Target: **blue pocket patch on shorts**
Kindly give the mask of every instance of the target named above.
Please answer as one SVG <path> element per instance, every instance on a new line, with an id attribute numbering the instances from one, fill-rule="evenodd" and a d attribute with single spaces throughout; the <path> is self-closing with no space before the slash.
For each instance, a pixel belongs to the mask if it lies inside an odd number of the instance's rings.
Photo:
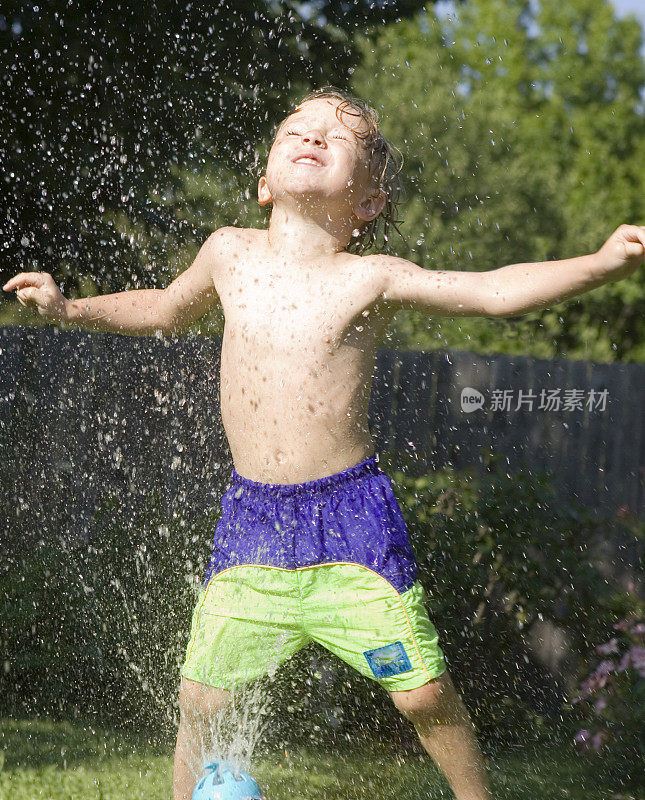
<path id="1" fill-rule="evenodd" d="M 372 650 L 364 651 L 364 655 L 372 672 L 376 678 L 383 678 L 393 676 L 411 670 L 412 666 L 405 650 L 401 642 L 397 642 Z"/>

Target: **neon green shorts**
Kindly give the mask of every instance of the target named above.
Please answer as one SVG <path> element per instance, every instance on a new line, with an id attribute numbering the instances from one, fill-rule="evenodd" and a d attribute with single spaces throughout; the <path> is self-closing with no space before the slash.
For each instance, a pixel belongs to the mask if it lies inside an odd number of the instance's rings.
<path id="1" fill-rule="evenodd" d="M 182 677 L 219 688 L 232 689 L 274 671 L 291 656 L 312 641 L 317 642 L 364 675 L 375 680 L 389 691 L 415 689 L 447 670 L 437 633 L 424 607 L 424 590 L 418 581 L 401 593 L 384 577 L 364 566 L 353 563 L 327 563 L 293 569 L 247 564 L 226 569 L 212 576 L 205 589 L 201 590 L 193 615 L 191 632 Z"/>

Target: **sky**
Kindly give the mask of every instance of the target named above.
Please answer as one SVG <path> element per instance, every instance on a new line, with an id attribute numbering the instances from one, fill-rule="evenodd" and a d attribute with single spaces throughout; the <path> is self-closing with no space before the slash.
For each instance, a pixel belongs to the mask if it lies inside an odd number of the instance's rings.
<path id="1" fill-rule="evenodd" d="M 629 13 L 635 14 L 641 20 L 641 24 L 645 29 L 645 0 L 612 0 L 619 16 Z M 645 57 L 645 35 L 641 51 Z"/>
<path id="2" fill-rule="evenodd" d="M 635 14 L 641 22 L 641 24 L 645 29 L 645 0 L 612 0 L 619 16 L 629 13 Z M 645 35 L 641 51 L 645 58 Z"/>
<path id="3" fill-rule="evenodd" d="M 645 0 L 613 0 L 614 5 L 621 16 L 626 13 L 633 13 L 637 15 L 645 25 Z"/>

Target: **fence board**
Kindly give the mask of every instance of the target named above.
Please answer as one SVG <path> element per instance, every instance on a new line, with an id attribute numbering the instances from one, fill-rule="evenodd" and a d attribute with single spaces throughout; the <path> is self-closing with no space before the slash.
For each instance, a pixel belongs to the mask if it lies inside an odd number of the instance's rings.
<path id="1" fill-rule="evenodd" d="M 37 340 L 32 331 L 19 327 L 0 328 L 0 447 L 6 442 L 11 428 L 12 412 L 24 381 L 24 371 L 33 364 L 34 354 L 37 348 Z"/>
<path id="2" fill-rule="evenodd" d="M 567 365 L 567 378 L 565 391 L 573 393 L 569 396 L 572 409 L 565 412 L 567 428 L 567 447 L 563 454 L 563 459 L 561 468 L 566 476 L 572 497 L 579 502 L 584 502 L 584 483 L 581 479 L 579 465 L 586 462 L 586 438 L 584 396 L 582 400 L 582 408 L 578 406 L 578 392 L 584 392 L 588 382 L 587 373 L 587 363 L 579 361 L 569 361 Z"/>
<path id="3" fill-rule="evenodd" d="M 594 407 L 589 412 L 589 428 L 587 434 L 587 455 L 584 473 L 585 479 L 589 489 L 589 502 L 602 507 L 606 507 L 608 502 L 608 495 L 606 470 L 608 441 L 611 435 L 610 413 L 608 407 L 603 411 L 597 408 L 597 401 L 599 397 L 594 394 L 592 400 Z M 601 393 L 612 389 L 611 379 L 612 365 L 593 364 L 587 388 L 595 393 Z M 603 402 L 607 405 L 612 402 L 611 394 L 607 400 Z"/>
<path id="4" fill-rule="evenodd" d="M 623 504 L 624 490 L 623 482 L 626 476 L 621 472 L 624 461 L 621 450 L 625 446 L 630 446 L 623 438 L 627 432 L 621 427 L 630 424 L 626 417 L 624 401 L 629 388 L 629 383 L 626 365 L 616 364 L 612 372 L 612 401 L 609 405 L 609 420 L 611 427 L 607 443 L 606 475 L 608 494 L 607 500 L 615 507 Z"/>
<path id="5" fill-rule="evenodd" d="M 400 366 L 398 378 L 397 397 L 396 429 L 394 439 L 394 449 L 401 451 L 411 451 L 422 448 L 422 441 L 426 441 L 427 413 L 427 379 L 425 375 L 425 354 L 411 351 L 399 354 Z"/>
<path id="6" fill-rule="evenodd" d="M 535 359 L 530 362 L 530 377 L 531 387 L 535 395 L 532 413 L 527 416 L 525 424 L 526 450 L 526 458 L 529 465 L 533 464 L 535 468 L 540 470 L 548 468 L 551 462 L 551 456 L 550 427 L 548 418 L 540 407 L 540 399 L 542 390 L 550 383 L 550 362 Z"/>
<path id="7" fill-rule="evenodd" d="M 221 419 L 219 405 L 220 386 L 219 382 L 220 340 L 199 338 L 192 341 L 184 339 L 178 341 L 180 366 L 171 396 L 171 404 L 173 411 L 173 433 L 169 435 L 171 447 L 175 441 L 180 442 L 184 450 L 172 453 L 180 462 L 172 472 L 177 489 L 174 495 L 174 503 L 185 514 L 185 507 L 199 509 L 199 515 L 210 509 L 218 503 L 232 469 L 232 462 Z"/>
<path id="8" fill-rule="evenodd" d="M 501 404 L 493 399 L 493 391 L 503 393 L 499 397 L 504 398 L 504 392 L 512 388 L 512 364 L 506 356 L 498 356 L 492 364 L 491 377 L 491 425 L 490 423 L 492 449 L 494 453 L 504 455 L 507 465 L 509 457 L 509 439 L 513 436 L 513 431 L 509 421 L 509 413 L 507 409 L 506 401 L 502 399 Z"/>
<path id="9" fill-rule="evenodd" d="M 637 508 L 642 477 L 639 460 L 642 439 L 645 434 L 645 422 L 642 410 L 642 393 L 645 388 L 645 382 L 643 378 L 643 365 L 633 365 L 627 372 L 627 392 L 623 400 L 623 422 L 621 426 L 621 431 L 623 435 L 623 446 L 621 453 L 623 459 L 622 470 L 624 477 L 624 488 L 623 503 L 631 509 Z"/>
<path id="10" fill-rule="evenodd" d="M 455 445 L 453 434 L 454 424 L 452 410 L 451 385 L 451 366 L 447 358 L 447 354 L 441 352 L 434 355 L 434 368 L 436 372 L 436 400 L 434 408 L 434 419 L 429 422 L 434 423 L 435 435 L 435 447 L 430 459 L 430 468 L 437 469 L 452 465 Z"/>
<path id="11" fill-rule="evenodd" d="M 560 496 L 569 496 L 572 490 L 569 478 L 565 471 L 568 450 L 570 442 L 568 421 L 562 409 L 562 392 L 567 385 L 568 371 L 568 365 L 566 361 L 559 359 L 549 363 L 548 377 L 546 386 L 541 387 L 547 391 L 547 395 L 541 395 L 544 399 L 545 409 L 541 412 L 545 414 L 550 446 L 550 466 L 558 478 L 556 486 L 559 491 Z M 549 391 L 554 392 L 554 401 L 552 404 Z"/>
<path id="12" fill-rule="evenodd" d="M 394 426 L 394 413 L 395 405 L 393 401 L 397 388 L 397 376 L 398 372 L 396 351 L 389 350 L 379 350 L 376 355 L 375 366 L 372 383 L 372 395 L 370 399 L 370 426 L 377 449 L 388 450 L 392 448 L 392 430 Z"/>

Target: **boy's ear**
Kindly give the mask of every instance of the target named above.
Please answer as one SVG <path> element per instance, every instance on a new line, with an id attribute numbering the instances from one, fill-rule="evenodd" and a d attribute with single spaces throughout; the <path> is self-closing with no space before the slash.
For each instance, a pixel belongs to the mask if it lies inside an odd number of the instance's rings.
<path id="1" fill-rule="evenodd" d="M 272 202 L 273 199 L 265 176 L 261 176 L 259 180 L 258 187 L 258 202 L 260 206 L 264 206 Z"/>
<path id="2" fill-rule="evenodd" d="M 379 189 L 376 193 L 372 195 L 353 208 L 354 212 L 357 217 L 363 221 L 370 222 L 376 218 L 382 211 L 388 198 L 383 190 Z"/>

